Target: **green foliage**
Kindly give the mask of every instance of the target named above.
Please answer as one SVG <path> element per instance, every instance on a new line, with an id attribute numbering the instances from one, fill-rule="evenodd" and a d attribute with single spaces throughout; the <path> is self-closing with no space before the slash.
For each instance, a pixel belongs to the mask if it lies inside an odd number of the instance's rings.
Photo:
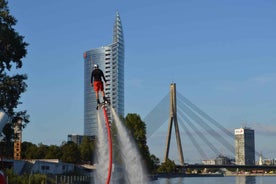
<path id="1" fill-rule="evenodd" d="M 29 121 L 29 116 L 25 110 L 16 112 L 15 110 L 21 102 L 19 101 L 21 94 L 26 91 L 27 85 L 25 82 L 27 79 L 27 74 L 15 74 L 11 75 L 10 73 L 16 73 L 11 71 L 14 65 L 15 69 L 20 69 L 23 65 L 22 59 L 26 56 L 27 52 L 26 47 L 29 45 L 23 41 L 24 37 L 22 36 L 13 28 L 16 24 L 17 20 L 11 15 L 8 8 L 8 4 L 6 0 L 0 0 L 0 109 L 7 113 L 11 120 L 5 127 L 3 132 L 8 143 L 13 137 L 13 130 L 14 125 L 20 118 L 23 123 L 23 129 Z"/>
<path id="2" fill-rule="evenodd" d="M 13 143 L 11 142 L 0 142 L 0 156 L 3 156 L 7 158 L 13 158 Z"/>
<path id="3" fill-rule="evenodd" d="M 80 163 L 81 158 L 80 156 L 80 152 L 78 146 L 78 145 L 73 142 L 68 142 L 64 144 L 61 147 L 62 155 L 61 160 L 64 162 L 69 163 L 73 163 L 75 164 Z"/>
<path id="4" fill-rule="evenodd" d="M 41 142 L 38 146 L 29 142 L 23 142 L 22 145 L 22 150 L 21 155 L 23 159 L 60 159 L 62 155 L 61 148 L 55 145 L 49 145 L 51 146 L 43 145 Z"/>
<path id="5" fill-rule="evenodd" d="M 23 175 L 16 175 L 13 171 L 12 169 L 9 169 L 5 170 L 5 173 L 8 178 L 8 183 L 11 184 L 30 184 L 28 183 L 34 184 L 38 184 L 45 183 L 46 177 L 45 175 L 39 174 Z"/>
<path id="6" fill-rule="evenodd" d="M 151 164 L 153 165 L 152 170 L 152 172 L 156 172 L 158 167 L 160 166 L 160 159 L 154 155 L 153 154 L 150 156 Z"/>
<path id="7" fill-rule="evenodd" d="M 88 138 L 90 137 L 84 136 L 82 142 L 79 147 L 81 155 L 81 160 L 84 162 L 93 163 L 94 152 L 95 142 L 96 141 L 92 141 Z"/>
<path id="8" fill-rule="evenodd" d="M 37 158 L 46 158 L 47 153 L 49 149 L 49 146 L 47 145 L 39 144 L 38 146 L 37 155 L 36 153 Z"/>
<path id="9" fill-rule="evenodd" d="M 45 159 L 60 159 L 62 155 L 61 148 L 55 145 L 51 145 L 47 147 L 49 148 L 48 149 L 45 156 Z"/>
<path id="10" fill-rule="evenodd" d="M 37 158 L 37 155 L 38 149 L 37 145 L 33 144 L 29 143 L 31 144 L 27 144 L 26 147 L 23 141 L 22 148 L 22 158 L 27 159 L 33 159 Z"/>
<path id="11" fill-rule="evenodd" d="M 6 172 L 5 173 L 6 177 L 8 177 L 9 184 L 16 184 L 14 183 L 18 184 L 22 184 L 23 182 L 23 177 L 21 177 L 15 174 L 12 169 L 8 169 L 4 171 Z"/>
<path id="12" fill-rule="evenodd" d="M 79 146 L 76 144 L 72 142 L 65 142 L 60 146 L 52 145 L 48 146 L 41 143 L 37 145 L 34 144 L 29 142 L 23 142 L 22 145 L 22 150 L 21 155 L 23 159 L 59 159 L 64 162 L 77 164 L 75 163 L 88 163 L 92 164 L 93 163 L 95 142 L 94 140 L 90 140 L 88 137 L 84 137 L 84 138 L 81 145 Z M 6 143 L 2 142 L 0 144 L 0 149 L 5 147 Z M 12 156 L 12 150 L 13 148 L 11 143 L 11 145 L 11 158 Z"/>
<path id="13" fill-rule="evenodd" d="M 160 173 L 171 173 L 175 172 L 176 168 L 176 166 L 173 160 L 172 162 L 169 158 L 168 160 L 161 164 L 159 168 L 156 170 Z"/>
<path id="14" fill-rule="evenodd" d="M 146 128 L 145 124 L 141 119 L 139 115 L 135 114 L 128 114 L 125 119 L 125 124 L 128 129 L 135 140 L 139 148 L 139 149 L 143 155 L 144 156 L 148 156 L 149 152 L 147 144 L 146 135 Z"/>
<path id="15" fill-rule="evenodd" d="M 1 51 L 0 60 L 1 61 L 0 66 L 0 73 L 2 73 L 5 69 L 10 70 L 12 66 L 12 64 L 16 64 L 16 68 L 21 68 L 22 66 L 22 59 L 27 53 L 26 49 L 25 48 L 28 44 L 23 41 L 24 37 L 14 30 L 13 26 L 15 26 L 17 22 L 17 20 L 11 15 L 10 14 L 7 3 L 5 0 L 0 0 L 0 47 Z"/>
<path id="16" fill-rule="evenodd" d="M 126 126 L 135 140 L 140 151 L 140 153 L 146 164 L 147 168 L 150 172 L 154 171 L 154 163 L 151 157 L 148 146 L 147 145 L 146 130 L 146 126 L 144 122 L 143 122 L 138 114 L 127 114 L 127 115 L 124 122 Z"/>

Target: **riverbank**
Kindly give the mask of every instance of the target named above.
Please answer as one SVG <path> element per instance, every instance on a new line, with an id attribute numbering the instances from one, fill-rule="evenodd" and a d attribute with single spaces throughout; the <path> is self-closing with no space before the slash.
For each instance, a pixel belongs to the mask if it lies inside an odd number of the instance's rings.
<path id="1" fill-rule="evenodd" d="M 216 177 L 239 176 L 265 176 L 270 177 L 268 176 L 275 177 L 276 175 L 276 174 L 260 173 L 210 173 L 198 174 L 194 174 L 176 173 L 160 173 L 158 174 L 150 176 L 153 178 L 169 178 L 186 177 Z"/>
<path id="2" fill-rule="evenodd" d="M 193 174 L 177 173 L 160 173 L 155 175 L 157 176 L 155 177 L 160 178 L 168 178 L 183 177 L 222 177 L 225 175 L 221 173 L 216 173 L 200 174 Z"/>
<path id="3" fill-rule="evenodd" d="M 224 176 L 271 176 L 275 177 L 276 175 L 276 174 L 271 174 L 265 173 L 267 174 L 263 173 L 265 174 L 261 173 L 225 173 Z"/>
<path id="4" fill-rule="evenodd" d="M 275 184 L 276 178 L 275 176 L 271 177 L 255 176 L 235 176 L 231 177 L 192 177 L 164 178 L 158 178 L 158 180 L 149 182 L 149 184 L 170 184 L 168 183 L 175 184 L 203 184 L 201 183 L 208 184 Z"/>

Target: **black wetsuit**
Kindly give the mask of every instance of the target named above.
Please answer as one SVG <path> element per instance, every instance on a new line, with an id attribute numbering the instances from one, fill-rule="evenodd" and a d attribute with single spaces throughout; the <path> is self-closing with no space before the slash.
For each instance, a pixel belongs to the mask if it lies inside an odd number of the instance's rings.
<path id="1" fill-rule="evenodd" d="M 92 72 L 91 77 L 91 83 L 93 83 L 93 78 L 95 82 L 96 81 L 102 81 L 101 78 L 103 78 L 106 83 L 105 75 L 104 77 L 104 75 L 102 71 L 103 70 L 98 69 L 94 69 Z"/>

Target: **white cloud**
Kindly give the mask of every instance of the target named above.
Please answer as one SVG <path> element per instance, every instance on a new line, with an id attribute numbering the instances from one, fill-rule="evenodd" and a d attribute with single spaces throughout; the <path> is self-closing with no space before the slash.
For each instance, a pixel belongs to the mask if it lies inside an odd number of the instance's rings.
<path id="1" fill-rule="evenodd" d="M 257 132 L 255 133 L 257 133 L 267 136 L 276 136 L 276 125 L 268 125 L 257 123 L 252 123 L 251 127 Z"/>
<path id="2" fill-rule="evenodd" d="M 263 88 L 269 86 L 267 87 L 271 86 L 274 87 L 276 83 L 276 73 L 265 73 L 267 74 L 262 74 L 254 77 L 239 81 L 224 81 L 222 85 L 217 86 L 216 89 L 228 92 L 234 92 L 247 91 L 260 88 L 261 87 Z"/>
<path id="3" fill-rule="evenodd" d="M 271 73 L 267 74 L 264 74 L 256 77 L 250 80 L 250 82 L 254 83 L 252 84 L 262 85 L 266 85 L 275 84 L 276 82 L 276 73 Z"/>

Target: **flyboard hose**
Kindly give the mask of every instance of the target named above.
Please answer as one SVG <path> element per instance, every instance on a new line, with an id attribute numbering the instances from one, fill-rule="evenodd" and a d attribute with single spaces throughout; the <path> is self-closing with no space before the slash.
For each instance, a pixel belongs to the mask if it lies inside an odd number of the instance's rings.
<path id="1" fill-rule="evenodd" d="M 110 130 L 108 117 L 106 111 L 106 107 L 102 107 L 103 112 L 104 114 L 106 125 L 107 133 L 108 137 L 109 153 L 109 160 L 108 173 L 106 181 L 106 184 L 109 184 L 110 182 L 111 175 L 112 169 L 112 143 L 111 132 Z"/>

